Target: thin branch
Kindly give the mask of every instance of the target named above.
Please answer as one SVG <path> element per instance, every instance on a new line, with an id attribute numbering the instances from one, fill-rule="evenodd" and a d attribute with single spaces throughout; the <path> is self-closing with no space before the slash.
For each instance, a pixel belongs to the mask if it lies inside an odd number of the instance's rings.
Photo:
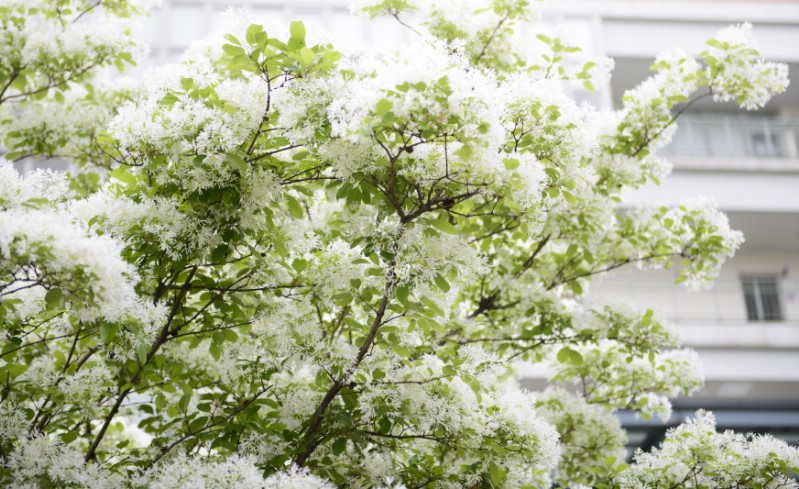
<path id="1" fill-rule="evenodd" d="M 217 426 L 222 425 L 240 413 L 258 399 L 259 397 L 272 388 L 272 386 L 267 386 L 260 390 L 252 397 L 246 400 L 229 414 L 223 418 L 215 422 L 206 425 L 195 432 L 190 431 L 160 450 L 159 454 L 145 466 L 145 470 L 149 469 L 175 447 L 188 439 Z"/>

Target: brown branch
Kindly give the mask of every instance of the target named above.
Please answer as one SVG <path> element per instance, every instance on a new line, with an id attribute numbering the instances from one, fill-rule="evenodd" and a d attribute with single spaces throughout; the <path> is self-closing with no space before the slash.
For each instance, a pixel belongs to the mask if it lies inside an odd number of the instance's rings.
<path id="1" fill-rule="evenodd" d="M 475 59 L 475 62 L 478 62 L 485 54 L 489 45 L 491 44 L 498 33 L 502 26 L 508 19 L 507 13 L 498 23 L 483 46 L 481 51 Z"/>
<path id="2" fill-rule="evenodd" d="M 631 155 L 631 156 L 635 157 L 652 142 L 656 139 L 667 129 L 677 121 L 678 117 L 684 113 L 688 108 L 696 102 L 708 96 L 712 95 L 712 91 L 708 92 L 698 96 L 688 102 L 672 117 L 670 121 L 653 135 L 651 137 L 647 136 L 645 140 Z"/>
<path id="3" fill-rule="evenodd" d="M 157 352 L 160 347 L 168 340 L 171 326 L 184 299 L 188 292 L 192 279 L 199 268 L 196 264 L 191 269 L 181 289 L 175 298 L 168 317 L 164 325 L 155 341 L 152 345 L 138 371 L 130 381 L 131 386 L 120 393 L 111 409 L 104 419 L 103 425 L 90 446 L 85 458 L 86 462 L 92 461 L 96 460 L 96 451 L 107 430 L 127 396 L 131 391 L 138 380 L 144 367 L 152 358 Z"/>
<path id="4" fill-rule="evenodd" d="M 272 388 L 272 386 L 268 386 L 263 388 L 252 397 L 248 399 L 236 408 L 228 415 L 217 421 L 206 425 L 195 432 L 188 432 L 173 442 L 166 446 L 161 448 L 160 453 L 146 465 L 144 471 L 151 468 L 172 449 L 183 442 L 203 432 L 227 422 L 240 413 L 258 399 L 259 397 Z"/>

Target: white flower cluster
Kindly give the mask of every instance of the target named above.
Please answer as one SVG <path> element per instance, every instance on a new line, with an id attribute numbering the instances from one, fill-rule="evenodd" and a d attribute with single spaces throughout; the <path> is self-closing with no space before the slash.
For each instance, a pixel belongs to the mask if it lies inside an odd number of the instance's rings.
<path id="1" fill-rule="evenodd" d="M 0 439 L 9 440 L 24 438 L 28 434 L 29 421 L 23 411 L 9 402 L 4 402 L 0 407 Z"/>
<path id="2" fill-rule="evenodd" d="M 136 301 L 136 295 L 132 288 L 137 279 L 134 269 L 120 258 L 121 244 L 110 237 L 93 235 L 84 228 L 66 220 L 64 214 L 50 211 L 7 211 L 0 214 L 0 256 L 5 268 L 15 265 L 39 264 L 35 278 L 63 288 L 78 295 L 80 290 L 71 288 L 74 283 L 91 283 L 94 299 L 100 307 L 96 309 L 93 303 L 79 301 L 71 304 L 84 321 L 103 317 L 110 320 L 118 320 L 128 312 L 128 303 Z"/>
<path id="3" fill-rule="evenodd" d="M 62 174 L 49 170 L 38 169 L 24 179 L 10 162 L 0 157 L 0 210 L 9 210 L 18 208 L 42 198 L 53 201 L 60 201 L 69 195 L 68 183 Z"/>
<path id="4" fill-rule="evenodd" d="M 485 259 L 478 250 L 471 246 L 460 236 L 443 233 L 432 234 L 423 232 L 424 228 L 419 225 L 406 231 L 401 238 L 398 246 L 397 275 L 400 279 L 423 283 L 432 279 L 438 274 L 446 276 L 452 273 L 458 276 L 458 281 L 466 281 L 480 276 L 487 271 Z"/>
<path id="5" fill-rule="evenodd" d="M 799 488 L 797 481 L 782 473 L 781 467 L 799 467 L 799 449 L 767 435 L 745 435 L 729 432 L 717 433 L 715 419 L 712 413 L 697 411 L 695 418 L 669 431 L 660 447 L 646 454 L 639 450 L 635 455 L 635 463 L 621 475 L 621 487 L 625 489 L 647 489 L 667 486 L 680 485 L 689 480 L 698 487 L 734 487 Z"/>
<path id="6" fill-rule="evenodd" d="M 556 381 L 586 382 L 586 395 L 589 402 L 601 404 L 612 410 L 625 408 L 638 410 L 646 416 L 656 415 L 667 421 L 671 414 L 670 398 L 695 392 L 704 384 L 704 378 L 699 357 L 692 349 L 676 349 L 653 353 L 649 358 L 636 356 L 618 341 L 605 339 L 595 344 L 585 344 L 574 348 L 581 356 L 580 363 L 567 363 L 552 360 L 549 376 Z"/>
<path id="7" fill-rule="evenodd" d="M 635 153 L 634 156 L 645 147 L 654 148 L 662 147 L 668 143 L 676 130 L 676 125 L 672 122 L 671 107 L 677 103 L 689 101 L 689 97 L 696 91 L 701 81 L 701 66 L 693 57 L 680 50 L 673 50 L 658 56 L 655 62 L 656 73 L 633 89 L 626 91 L 623 98 L 625 108 L 620 112 L 617 138 L 633 138 L 634 147 L 625 149 L 624 153 Z"/>
<path id="8" fill-rule="evenodd" d="M 86 413 L 87 417 L 94 407 L 94 404 L 99 396 L 111 389 L 114 384 L 114 380 L 111 372 L 106 364 L 102 363 L 96 363 L 83 368 L 72 374 L 66 375 L 61 383 L 59 383 L 58 388 L 65 396 L 87 411 Z"/>
<path id="9" fill-rule="evenodd" d="M 533 146 L 538 154 L 550 160 L 575 165 L 581 158 L 590 156 L 597 147 L 597 132 L 595 120 L 600 114 L 589 106 L 579 106 L 566 92 L 566 86 L 562 81 L 536 77 L 526 74 L 516 74 L 503 81 L 501 88 L 506 106 L 501 122 L 507 133 L 506 138 L 516 133 L 521 138 L 526 136 L 534 141 Z"/>
<path id="10" fill-rule="evenodd" d="M 326 248 L 318 253 L 313 257 L 309 257 L 312 261 L 311 267 L 306 276 L 309 283 L 320 296 L 328 299 L 338 293 L 347 292 L 352 288 L 351 281 L 360 280 L 365 277 L 366 265 L 357 261 L 363 258 L 359 247 L 353 247 L 342 240 L 335 240 L 328 244 Z"/>
<path id="11" fill-rule="evenodd" d="M 62 101 L 51 100 L 47 101 L 25 101 L 8 108 L 14 112 L 6 126 L 7 134 L 6 144 L 21 153 L 28 151 L 35 152 L 41 148 L 48 157 L 54 155 L 77 159 L 84 157 L 85 148 L 93 142 L 92 138 L 99 127 L 103 127 L 112 115 L 112 107 L 103 98 L 111 98 L 115 92 L 101 93 L 101 89 L 96 90 L 90 98 L 79 86 L 64 93 Z"/>
<path id="12" fill-rule="evenodd" d="M 179 454 L 165 460 L 133 480 L 134 484 L 139 487 L 147 487 L 153 489 L 185 489 L 194 488 L 217 489 L 228 489 L 234 487 L 242 487 L 260 489 L 266 487 L 261 470 L 255 466 L 255 461 L 247 457 L 232 456 L 220 461 L 211 460 Z"/>
<path id="13" fill-rule="evenodd" d="M 290 468 L 285 471 L 278 472 L 270 476 L 264 481 L 263 488 L 266 489 L 332 489 L 336 486 L 318 477 L 313 475 L 306 469 L 302 469 L 292 465 Z"/>
<path id="14" fill-rule="evenodd" d="M 448 42 L 459 40 L 464 44 L 465 53 L 477 64 L 481 61 L 490 60 L 504 67 L 514 66 L 518 59 L 514 56 L 513 33 L 512 26 L 522 22 L 533 22 L 539 19 L 542 2 L 538 0 L 531 0 L 523 2 L 503 0 L 413 0 L 397 3 L 384 0 L 359 0 L 351 3 L 351 10 L 365 12 L 373 16 L 377 14 L 398 15 L 408 12 L 422 20 L 418 30 L 426 30 L 430 35 Z"/>
<path id="15" fill-rule="evenodd" d="M 397 434 L 410 437 L 435 438 L 437 433 L 447 433 L 460 439 L 461 454 L 447 454 L 446 472 L 456 475 L 463 466 L 474 464 L 482 468 L 493 462 L 508 470 L 507 487 L 524 487 L 531 484 L 548 485 L 548 473 L 560 457 L 557 431 L 536 413 L 534 397 L 507 379 L 507 366 L 494 354 L 476 345 L 467 345 L 458 351 L 461 370 L 470 374 L 463 377 L 449 373 L 451 368 L 435 355 L 425 355 L 408 365 L 376 350 L 354 377 L 356 381 L 364 382 L 366 377 L 373 376 L 374 383 L 359 396 L 359 411 L 364 414 L 363 422 L 368 425 L 379 423 L 385 416 L 385 406 L 390 406 L 390 420 Z M 396 475 L 396 468 L 420 453 L 434 453 L 435 445 L 414 445 L 409 451 L 377 452 L 371 455 L 369 478 L 372 484 L 388 483 L 388 479 Z M 508 437 L 519 456 L 497 456 L 486 449 L 486 440 Z M 445 484 L 441 487 L 459 487 Z"/>
<path id="16" fill-rule="evenodd" d="M 555 474 L 555 480 L 561 484 L 573 487 L 574 482 L 584 481 L 590 477 L 590 468 L 602 464 L 605 458 L 610 456 L 620 460 L 624 459 L 627 437 L 618 418 L 602 406 L 588 403 L 584 398 L 559 387 L 551 387 L 536 395 L 536 408 L 539 415 L 556 427 L 560 437 L 562 455 Z"/>
<path id="17" fill-rule="evenodd" d="M 122 477 L 96 464 L 86 464 L 82 450 L 77 445 L 66 445 L 45 437 L 37 437 L 23 441 L 6 459 L 5 466 L 15 472 L 15 480 L 14 487 L 22 489 L 40 489 L 43 481 L 56 487 L 78 487 L 84 489 L 108 489 L 116 487 L 122 487 L 123 483 Z"/>
<path id="18" fill-rule="evenodd" d="M 622 341 L 630 348 L 638 352 L 642 352 L 654 349 L 678 346 L 680 338 L 677 332 L 672 326 L 663 324 L 652 310 L 644 312 L 631 303 L 615 299 L 612 303 L 602 300 L 596 301 L 590 300 L 581 303 L 585 306 L 591 306 L 588 311 L 575 311 L 572 324 L 576 332 L 582 335 L 589 334 L 597 339 L 610 337 Z"/>
<path id="19" fill-rule="evenodd" d="M 134 45 L 132 41 L 135 37 L 132 31 L 136 24 L 131 18 L 121 18 L 104 8 L 99 9 L 91 15 L 78 16 L 84 11 L 92 12 L 87 2 L 71 0 L 61 5 L 59 12 L 72 12 L 66 18 L 54 15 L 52 2 L 45 0 L 4 0 L 3 6 L 16 13 L 24 11 L 35 13 L 23 23 L 12 22 L 11 16 L 4 18 L 3 27 L 0 31 L 0 59 L 9 62 L 21 55 L 22 64 L 34 65 L 61 58 L 76 58 L 84 56 L 94 56 L 100 53 L 110 53 L 127 51 Z M 125 2 L 132 4 L 139 3 L 141 10 L 151 8 L 144 2 Z"/>
<path id="20" fill-rule="evenodd" d="M 166 154 L 176 155 L 181 153 L 204 154 L 224 153 L 243 143 L 259 124 L 264 113 L 269 92 L 264 82 L 260 78 L 240 79 L 224 79 L 213 72 L 209 65 L 185 60 L 182 64 L 156 70 L 145 85 L 145 92 L 142 97 L 120 107 L 118 114 L 109 124 L 109 133 L 119 141 L 121 149 L 134 151 L 143 144 Z M 212 90 L 215 94 L 214 100 L 193 96 L 192 91 L 201 89 Z M 194 84 L 188 88 L 181 87 L 181 80 L 192 79 Z M 164 102 L 164 97 L 170 97 L 169 103 Z"/>
<path id="21" fill-rule="evenodd" d="M 387 156 L 373 139 L 370 127 L 380 123 L 380 115 L 376 113 L 378 102 L 384 100 L 396 123 L 397 130 L 386 132 L 386 145 L 395 149 L 406 143 L 414 144 L 413 154 L 404 155 L 398 172 L 414 179 L 440 177 L 445 173 L 444 133 L 457 132 L 448 136 L 446 149 L 455 171 L 466 170 L 481 173 L 478 163 L 497 159 L 488 155 L 498 146 L 502 133 L 495 108 L 500 103 L 495 79 L 468 68 L 466 59 L 450 46 L 437 42 L 427 42 L 388 56 L 367 54 L 348 61 L 343 68 L 355 73 L 349 78 L 331 77 L 300 83 L 279 97 L 276 102 L 281 114 L 280 125 L 292 128 L 290 139 L 307 143 L 321 123 L 307 116 L 315 114 L 327 118 L 331 125 L 331 140 L 320 148 L 321 155 L 331 161 L 340 175 L 346 179 L 355 173 L 375 171 L 379 168 L 379 158 Z M 455 157 L 465 141 L 478 144 L 468 161 Z M 435 124 L 440 128 L 437 134 L 423 140 L 419 133 L 421 124 Z"/>
<path id="22" fill-rule="evenodd" d="M 283 370 L 274 375 L 270 380 L 274 386 L 274 394 L 281 406 L 280 413 L 278 420 L 290 430 L 297 430 L 312 416 L 324 393 L 313 387 L 319 368 L 306 362 L 291 362 L 283 366 Z"/>
<path id="23" fill-rule="evenodd" d="M 637 188 L 646 183 L 649 177 L 659 181 L 671 173 L 672 165 L 667 160 L 653 155 L 648 155 L 643 158 L 632 157 L 624 154 L 611 154 L 601 153 L 594 159 L 595 167 L 601 181 L 610 187 L 615 186 L 621 186 L 633 188 Z"/>
<path id="24" fill-rule="evenodd" d="M 743 109 L 754 110 L 761 108 L 776 94 L 783 93 L 789 84 L 787 64 L 766 62 L 760 56 L 752 32 L 752 25 L 748 23 L 723 28 L 709 44 L 709 48 L 703 53 L 708 66 L 705 71 L 715 100 L 720 101 L 735 100 Z"/>
<path id="25" fill-rule="evenodd" d="M 260 338 L 259 346 L 263 349 L 261 362 L 274 367 L 286 370 L 287 375 L 281 378 L 281 383 L 293 383 L 292 376 L 296 375 L 305 380 L 307 370 L 315 373 L 320 366 L 348 368 L 351 364 L 357 350 L 354 345 L 342 338 L 329 341 L 324 341 L 324 331 L 320 328 L 317 312 L 306 305 L 295 307 L 290 303 L 277 303 L 270 311 L 266 312 L 253 323 L 253 332 Z M 320 365 L 311 365 L 316 360 Z"/>
<path id="26" fill-rule="evenodd" d="M 71 215 L 88 225 L 91 221 L 93 227 L 124 242 L 135 232 L 139 237 L 142 231 L 152 237 L 152 241 L 171 257 L 177 258 L 186 253 L 186 243 L 204 243 L 214 240 L 208 231 L 199 226 L 190 227 L 185 215 L 178 210 L 179 204 L 175 199 L 154 198 L 144 199 L 138 202 L 123 196 L 115 196 L 112 190 L 105 189 L 79 201 L 72 201 L 68 207 Z"/>
<path id="27" fill-rule="evenodd" d="M 242 190 L 242 206 L 241 213 L 242 225 L 248 228 L 255 229 L 264 225 L 263 216 L 264 208 L 273 207 L 275 202 L 280 199 L 282 192 L 280 184 L 274 173 L 268 170 L 256 168 L 249 175 Z"/>
<path id="28" fill-rule="evenodd" d="M 672 250 L 672 255 L 679 255 L 689 260 L 680 271 L 679 282 L 684 282 L 690 290 L 699 290 L 713 286 L 712 281 L 718 274 L 725 259 L 732 256 L 745 240 L 741 231 L 731 229 L 727 216 L 718 210 L 717 205 L 713 200 L 703 197 L 685 200 L 681 205 L 673 207 L 661 207 L 649 206 L 638 209 L 631 215 L 638 235 L 648 243 L 648 247 L 638 251 L 643 258 L 658 246 Z M 648 265 L 656 265 L 658 261 L 649 261 Z"/>
<path id="29" fill-rule="evenodd" d="M 9 207 L 0 210 L 0 265 L 6 273 L 17 274 L 21 289 L 36 284 L 61 288 L 78 299 L 68 304 L 82 320 L 90 321 L 101 317 L 113 321 L 118 320 L 131 314 L 140 319 L 148 315 L 148 310 L 133 289 L 138 277 L 133 267 L 121 258 L 122 242 L 106 235 L 96 235 L 83 223 L 74 218 L 62 207 L 41 205 L 37 206 L 23 205 L 31 199 L 61 196 L 65 191 L 65 183 L 58 183 L 59 177 L 46 173 L 38 173 L 32 180 L 24 179 L 4 160 L 0 165 L 0 176 L 3 180 L 0 202 Z M 12 294 L 17 287 L 11 286 L 4 294 Z"/>

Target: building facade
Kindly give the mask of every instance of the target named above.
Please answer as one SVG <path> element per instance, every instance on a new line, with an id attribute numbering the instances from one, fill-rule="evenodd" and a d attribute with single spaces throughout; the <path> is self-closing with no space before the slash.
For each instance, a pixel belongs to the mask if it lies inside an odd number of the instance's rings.
<path id="1" fill-rule="evenodd" d="M 799 441 L 799 155 L 796 148 L 799 135 L 799 52 L 791 47 L 799 45 L 799 2 L 770 1 L 624 1 L 598 2 L 566 0 L 549 4 L 555 16 L 581 25 L 590 35 L 595 52 L 613 57 L 617 65 L 603 104 L 619 105 L 623 92 L 646 77 L 651 60 L 658 52 L 678 46 L 698 55 L 706 39 L 728 24 L 752 21 L 763 57 L 788 64 L 793 85 L 760 111 L 747 113 L 736 106 L 703 101 L 691 106 L 678 120 L 679 128 L 671 144 L 660 152 L 675 166 L 672 174 L 659 186 L 651 185 L 625 195 L 623 206 L 651 203 L 673 204 L 701 195 L 714 199 L 729 217 L 732 227 L 743 231 L 746 241 L 734 258 L 724 265 L 713 289 L 695 294 L 673 283 L 676 271 L 621 272 L 593 283 L 592 294 L 616 296 L 656 310 L 683 333 L 684 343 L 697 351 L 704 364 L 707 385 L 693 398 L 675 400 L 675 413 L 668 422 L 646 422 L 621 413 L 633 444 L 647 447 L 658 442 L 667 429 L 702 407 L 716 412 L 719 428 L 747 432 L 769 432 L 796 445 Z"/>

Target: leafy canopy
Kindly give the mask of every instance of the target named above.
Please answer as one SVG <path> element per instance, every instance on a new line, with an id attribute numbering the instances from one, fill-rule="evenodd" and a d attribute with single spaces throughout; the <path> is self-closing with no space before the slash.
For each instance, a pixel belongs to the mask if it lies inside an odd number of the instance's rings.
<path id="1" fill-rule="evenodd" d="M 553 483 L 611 488 L 680 487 L 796 487 L 788 475 L 797 468 L 797 450 L 769 437 L 718 434 L 708 412 L 672 432 L 659 450 L 622 464 L 626 436 L 612 412 L 624 408 L 667 417 L 670 397 L 689 394 L 703 384 L 697 359 L 650 310 L 586 301 L 590 279 L 626 265 L 680 266 L 678 282 L 706 287 L 743 238 L 711 204 L 696 199 L 677 206 L 618 211 L 619 192 L 667 177 L 669 165 L 654 154 L 676 128 L 674 112 L 702 96 L 734 100 L 747 109 L 760 107 L 787 85 L 785 66 L 760 61 L 747 24 L 722 30 L 699 61 L 679 51 L 659 56 L 649 79 L 625 95 L 623 109 L 609 112 L 573 102 L 574 88 L 594 89 L 613 63 L 588 57 L 558 38 L 530 33 L 539 5 L 529 0 L 367 1 L 360 6 L 369 16 L 390 15 L 414 31 L 414 43 L 396 51 L 341 55 L 326 41 L 313 41 L 302 22 L 267 28 L 234 16 L 230 33 L 193 47 L 180 64 L 153 71 L 139 83 L 104 82 L 100 68 L 130 64 L 139 48 L 130 36 L 146 1 L 6 0 L 0 4 L 0 135 L 12 161 L 34 156 L 68 158 L 78 170 L 68 176 L 39 171 L 22 179 L 9 162 L 0 163 L 0 484 L 22 487 L 221 487 L 548 487 Z M 519 389 L 514 369 L 530 363 L 548 364 L 553 387 L 534 393 Z"/>

